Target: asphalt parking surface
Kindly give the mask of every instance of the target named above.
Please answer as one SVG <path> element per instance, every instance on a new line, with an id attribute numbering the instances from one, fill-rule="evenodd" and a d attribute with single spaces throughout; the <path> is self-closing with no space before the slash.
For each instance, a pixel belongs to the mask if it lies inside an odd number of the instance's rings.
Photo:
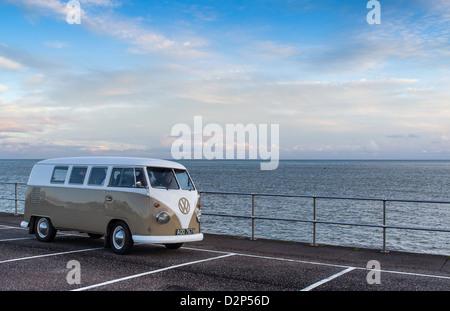
<path id="1" fill-rule="evenodd" d="M 208 291 L 235 292 L 359 291 L 450 291 L 450 266 L 449 257 L 443 256 L 393 252 L 383 255 L 379 251 L 325 246 L 314 247 L 300 243 L 243 239 L 205 234 L 204 241 L 186 244 L 181 249 L 171 250 L 159 245 L 135 245 L 130 255 L 118 255 L 103 247 L 103 239 L 93 240 L 86 235 L 76 232 L 59 232 L 53 242 L 47 243 L 40 242 L 25 229 L 20 228 L 21 217 L 0 214 L 0 291 L 177 291 L 204 292 Z M 380 264 L 379 270 L 372 266 L 368 269 L 368 262 L 374 260 Z"/>

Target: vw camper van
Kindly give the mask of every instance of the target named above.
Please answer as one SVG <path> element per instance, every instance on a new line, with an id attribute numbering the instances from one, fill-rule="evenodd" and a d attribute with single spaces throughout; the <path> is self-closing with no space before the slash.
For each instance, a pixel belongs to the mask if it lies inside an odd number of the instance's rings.
<path id="1" fill-rule="evenodd" d="M 200 231 L 201 210 L 198 201 L 198 193 L 185 167 L 178 163 L 164 160 L 143 158 L 90 157 L 92 158 L 63 158 L 40 161 L 34 165 L 27 184 L 24 220 L 20 226 L 29 229 L 29 234 L 35 234 L 37 239 L 44 242 L 52 241 L 58 230 L 73 230 L 86 233 L 92 238 L 100 238 L 105 235 L 105 246 L 120 254 L 131 252 L 134 243 L 152 243 L 163 244 L 168 248 L 178 248 L 185 242 L 202 241 L 203 235 Z"/>

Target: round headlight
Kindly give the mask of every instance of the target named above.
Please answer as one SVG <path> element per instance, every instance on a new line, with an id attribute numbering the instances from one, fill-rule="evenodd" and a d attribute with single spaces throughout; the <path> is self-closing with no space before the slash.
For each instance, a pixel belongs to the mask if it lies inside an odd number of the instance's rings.
<path id="1" fill-rule="evenodd" d="M 198 222 L 200 223 L 201 221 L 201 217 L 202 213 L 200 208 L 197 212 L 196 217 Z"/>
<path id="2" fill-rule="evenodd" d="M 161 211 L 156 215 L 156 219 L 159 224 L 164 224 L 168 223 L 170 219 L 170 215 L 166 212 L 165 211 Z"/>

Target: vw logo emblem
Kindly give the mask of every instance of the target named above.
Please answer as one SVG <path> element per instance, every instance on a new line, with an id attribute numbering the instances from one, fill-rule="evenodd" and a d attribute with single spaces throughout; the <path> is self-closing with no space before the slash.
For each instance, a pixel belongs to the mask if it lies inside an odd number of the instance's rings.
<path id="1" fill-rule="evenodd" d="M 185 198 L 184 197 L 180 199 L 178 203 L 178 206 L 180 210 L 183 214 L 188 214 L 190 210 L 190 205 L 189 201 Z"/>

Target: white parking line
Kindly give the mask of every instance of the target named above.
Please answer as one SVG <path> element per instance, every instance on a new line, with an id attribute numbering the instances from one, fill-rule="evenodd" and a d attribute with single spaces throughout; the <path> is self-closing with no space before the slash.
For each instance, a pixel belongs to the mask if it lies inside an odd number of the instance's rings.
<path id="1" fill-rule="evenodd" d="M 86 252 L 96 250 L 105 249 L 102 247 L 98 248 L 93 248 L 85 249 L 70 251 L 54 253 L 25 257 L 11 259 L 0 261 L 0 264 L 18 261 L 33 259 L 41 258 L 46 257 L 62 255 L 67 254 L 82 252 Z"/>
<path id="2" fill-rule="evenodd" d="M 373 271 L 373 270 L 363 267 L 358 267 L 342 265 L 319 262 L 292 259 L 279 257 L 256 255 L 252 254 L 238 253 L 233 253 L 238 256 L 250 257 L 263 259 L 283 261 L 290 262 L 315 265 L 330 267 L 341 268 L 356 270 Z M 418 273 L 390 270 L 385 270 L 375 270 L 381 273 L 387 273 L 405 275 L 423 277 L 431 278 L 444 279 L 450 280 L 449 276 L 438 275 Z M 210 250 L 206 249 L 187 247 L 182 247 L 182 249 L 196 250 L 199 251 L 219 253 L 227 253 L 224 251 Z"/>
<path id="3" fill-rule="evenodd" d="M 28 228 L 14 227 L 15 226 L 0 225 L 1 226 L 0 229 L 1 230 L 11 229 L 15 229 L 28 230 Z"/>
<path id="4" fill-rule="evenodd" d="M 0 242 L 10 241 L 23 240 L 31 239 L 35 239 L 34 235 L 33 237 L 29 237 L 17 238 L 1 239 Z"/>
<path id="5" fill-rule="evenodd" d="M 345 274 L 355 269 L 355 267 L 350 267 L 346 269 L 329 277 L 324 279 L 309 286 L 301 290 L 302 291 L 309 291 L 332 280 Z"/>
<path id="6" fill-rule="evenodd" d="M 316 265 L 319 265 L 328 267 L 345 268 L 350 268 L 361 269 L 368 270 L 365 268 L 361 268 L 335 264 L 317 262 L 301 260 L 297 259 L 292 259 L 279 257 L 267 256 L 250 254 L 240 253 L 234 252 L 235 255 L 239 256 L 257 258 L 262 259 L 273 260 L 290 262 L 297 263 Z M 230 252 L 205 249 L 188 247 L 182 247 L 182 249 L 186 249 L 200 251 L 218 253 L 228 253 Z"/>
<path id="7" fill-rule="evenodd" d="M 177 268 L 181 267 L 195 264 L 214 260 L 232 256 L 237 255 L 233 253 L 228 253 L 228 254 L 210 258 L 179 264 L 159 269 L 146 272 L 128 276 L 117 279 L 104 282 L 84 287 L 72 290 L 73 291 L 81 291 L 99 287 L 119 282 L 148 275 L 157 273 Z"/>

